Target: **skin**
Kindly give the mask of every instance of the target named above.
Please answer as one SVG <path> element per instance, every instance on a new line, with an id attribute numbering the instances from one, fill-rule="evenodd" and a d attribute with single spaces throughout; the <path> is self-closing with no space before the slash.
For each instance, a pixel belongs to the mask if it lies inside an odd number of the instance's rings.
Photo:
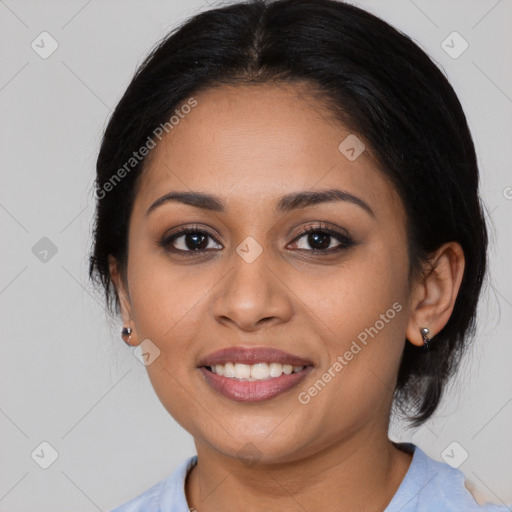
<path id="1" fill-rule="evenodd" d="M 400 197 L 370 157 L 370 148 L 350 162 L 337 148 L 350 132 L 345 126 L 329 119 L 318 102 L 297 85 L 267 85 L 210 88 L 194 96 L 199 104 L 153 150 L 138 190 L 130 219 L 127 269 L 125 275 L 111 257 L 111 273 L 120 301 L 124 325 L 134 329 L 129 343 L 136 345 L 148 337 L 160 349 L 160 356 L 146 368 L 152 384 L 165 409 L 194 437 L 199 462 L 187 478 L 185 489 L 189 506 L 201 512 L 275 510 L 382 511 L 392 499 L 413 458 L 397 448 L 387 437 L 393 391 L 404 342 L 422 346 L 420 327 L 429 327 L 431 337 L 441 330 L 450 317 L 462 277 L 465 256 L 457 243 L 444 244 L 431 258 L 432 270 L 410 284 L 405 212 Z M 260 403 L 240 403 L 221 396 L 207 385 L 197 365 L 199 359 L 216 350 L 236 345 L 275 347 L 313 360 L 314 370 L 298 387 Z M 403 307 L 308 404 L 302 405 L 296 396 L 314 384 L 365 329 L 375 324 L 397 301 Z M 370 206 L 374 215 L 348 201 L 325 202 L 279 215 L 272 209 L 282 195 L 293 192 L 338 188 L 357 196 Z M 158 246 L 159 240 L 186 224 L 211 233 L 204 243 L 211 251 L 198 256 L 181 256 Z M 303 228 L 321 222 L 338 231 L 348 232 L 356 244 L 330 255 L 314 254 L 307 235 L 297 238 Z M 214 212 L 176 202 L 166 202 L 145 216 L 150 204 L 169 192 L 194 190 L 221 196 L 227 212 Z M 248 235 L 255 239 L 264 251 L 250 264 L 235 251 Z M 250 445 L 257 453 L 257 462 L 249 463 L 243 457 Z M 174 247 L 186 250 L 185 236 L 174 241 Z M 341 244 L 332 236 L 329 248 Z"/>

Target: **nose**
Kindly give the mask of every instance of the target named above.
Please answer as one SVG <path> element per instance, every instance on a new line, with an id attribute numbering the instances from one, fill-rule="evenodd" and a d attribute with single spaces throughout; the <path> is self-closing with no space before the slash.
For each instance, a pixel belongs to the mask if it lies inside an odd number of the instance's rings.
<path id="1" fill-rule="evenodd" d="M 221 323 L 235 325 L 238 329 L 246 331 L 255 331 L 261 328 L 289 321 L 293 313 L 293 308 L 290 291 L 285 282 L 285 272 L 271 263 L 268 251 L 264 250 L 254 261 L 244 258 L 237 253 L 233 254 L 233 264 L 229 273 L 223 281 L 223 285 L 218 289 L 213 306 L 213 313 L 216 320 Z"/>

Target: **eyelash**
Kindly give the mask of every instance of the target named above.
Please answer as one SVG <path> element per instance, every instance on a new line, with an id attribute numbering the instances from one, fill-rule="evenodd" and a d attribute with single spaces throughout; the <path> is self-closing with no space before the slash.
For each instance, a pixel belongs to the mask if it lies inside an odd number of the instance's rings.
<path id="1" fill-rule="evenodd" d="M 317 226 L 309 226 L 298 234 L 294 239 L 293 242 L 297 241 L 306 235 L 321 233 L 321 234 L 328 235 L 338 240 L 341 243 L 336 247 L 328 249 L 299 249 L 297 250 L 310 252 L 317 254 L 328 255 L 340 252 L 347 249 L 355 244 L 351 237 L 346 234 L 336 231 L 321 224 Z M 196 234 L 205 235 L 215 240 L 213 236 L 206 231 L 195 226 L 191 227 L 187 227 L 169 236 L 166 236 L 158 242 L 158 246 L 170 252 L 177 254 L 188 256 L 199 256 L 211 251 L 211 249 L 184 250 L 172 248 L 172 243 L 180 237 L 189 234 Z"/>

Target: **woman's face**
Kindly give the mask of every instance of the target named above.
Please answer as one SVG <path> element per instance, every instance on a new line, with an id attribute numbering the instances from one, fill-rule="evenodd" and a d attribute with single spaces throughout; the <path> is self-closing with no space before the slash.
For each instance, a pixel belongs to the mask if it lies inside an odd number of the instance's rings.
<path id="1" fill-rule="evenodd" d="M 328 120 L 320 105 L 288 84 L 212 88 L 193 96 L 198 104 L 178 123 L 154 150 L 141 182 L 130 220 L 125 319 L 130 319 L 139 343 L 148 338 L 161 352 L 146 368 L 153 386 L 165 409 L 194 436 L 197 446 L 230 456 L 252 455 L 264 461 L 285 462 L 300 459 L 348 439 L 363 441 L 377 434 L 386 435 L 390 406 L 410 310 L 409 270 L 404 209 L 396 191 L 372 163 L 353 136 L 339 146 L 351 133 L 340 124 Z M 230 348 L 275 348 L 310 362 L 299 376 L 282 375 L 274 381 L 241 381 L 212 373 L 202 365 L 211 353 Z M 208 209 L 174 200 L 162 201 L 148 212 L 155 201 L 171 192 L 194 192 L 216 196 L 223 208 Z M 284 196 L 337 189 L 346 193 L 341 199 L 310 203 L 286 201 L 287 208 L 277 208 Z M 281 371 L 276 363 L 268 370 L 260 363 L 253 374 Z M 198 233 L 170 238 L 184 227 L 194 228 Z M 268 354 L 260 359 L 270 363 L 279 356 Z M 313 234 L 301 234 L 310 226 Z M 209 382 L 218 382 L 216 390 Z"/>

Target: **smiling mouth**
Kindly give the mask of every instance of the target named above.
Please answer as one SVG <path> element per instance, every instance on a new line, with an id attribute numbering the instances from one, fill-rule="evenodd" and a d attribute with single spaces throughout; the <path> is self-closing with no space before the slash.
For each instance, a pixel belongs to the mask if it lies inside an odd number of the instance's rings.
<path id="1" fill-rule="evenodd" d="M 236 402 L 256 403 L 272 399 L 281 395 L 295 387 L 306 378 L 313 369 L 313 365 L 299 366 L 282 365 L 278 363 L 257 363 L 252 365 L 236 363 L 227 363 L 222 365 L 208 366 L 203 366 L 199 368 L 205 382 L 212 390 L 226 398 Z M 228 374 L 221 376 L 218 369 Z"/>
<path id="2" fill-rule="evenodd" d="M 239 402 L 259 402 L 276 397 L 295 387 L 313 371 L 313 361 L 305 357 L 280 350 L 270 346 L 233 346 L 213 352 L 198 361 L 198 368 L 205 382 L 210 389 L 226 398 Z"/>

